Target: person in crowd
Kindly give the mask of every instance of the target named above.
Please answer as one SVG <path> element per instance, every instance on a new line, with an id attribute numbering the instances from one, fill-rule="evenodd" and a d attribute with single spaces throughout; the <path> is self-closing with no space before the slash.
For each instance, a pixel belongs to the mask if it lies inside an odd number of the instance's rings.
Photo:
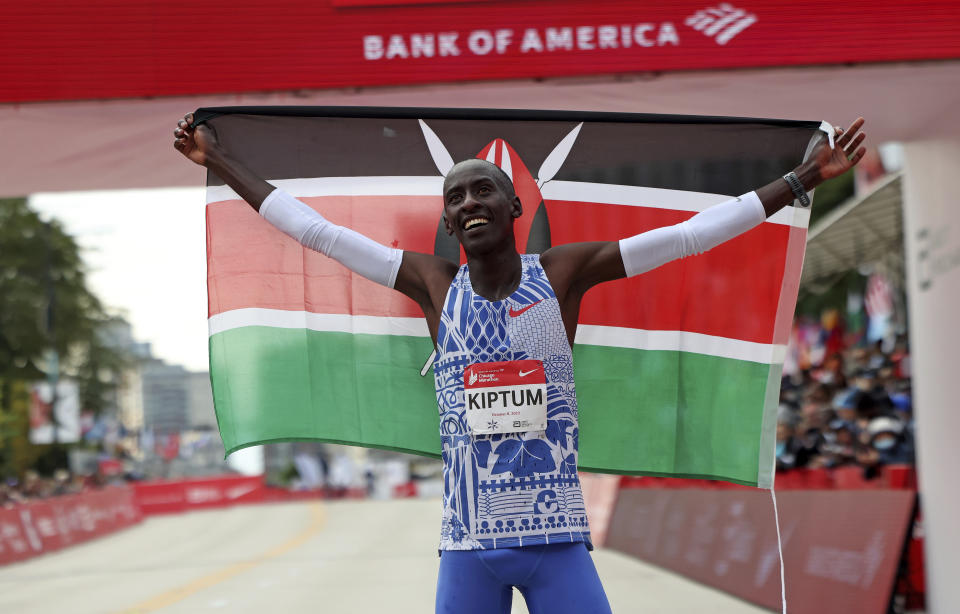
<path id="1" fill-rule="evenodd" d="M 891 362 L 894 368 L 894 377 L 901 380 L 906 380 L 911 377 L 910 360 L 909 345 L 908 340 L 905 335 L 901 335 L 898 339 L 897 343 L 890 357 Z"/>
<path id="2" fill-rule="evenodd" d="M 26 499 L 18 489 L 19 483 L 17 479 L 12 477 L 6 479 L 0 486 L 0 506 L 9 508 L 17 504 L 23 503 Z"/>
<path id="3" fill-rule="evenodd" d="M 876 418 L 870 422 L 867 432 L 867 436 L 870 446 L 860 459 L 861 464 L 868 465 L 912 464 L 914 460 L 914 451 L 912 447 L 904 436 L 904 424 L 895 418 L 885 416 Z"/>
<path id="4" fill-rule="evenodd" d="M 813 371 L 813 377 L 823 385 L 835 388 L 842 388 L 847 386 L 847 379 L 843 367 L 843 358 L 841 353 L 832 353 L 824 362 L 822 367 Z"/>
<path id="5" fill-rule="evenodd" d="M 823 459 L 823 467 L 837 467 L 856 463 L 856 457 L 859 449 L 858 430 L 854 422 L 837 418 L 829 423 L 829 432 L 824 436 L 826 440 L 822 447 L 821 452 Z"/>
<path id="6" fill-rule="evenodd" d="M 794 425 L 786 421 L 779 421 L 777 425 L 775 450 L 776 458 L 776 467 L 778 471 L 783 471 L 791 469 L 797 466 L 797 457 L 796 453 L 799 447 L 799 442 L 795 436 L 795 429 Z"/>
<path id="7" fill-rule="evenodd" d="M 838 419 L 852 423 L 858 418 L 857 407 L 862 394 L 859 390 L 848 388 L 837 393 L 834 397 L 832 405 Z"/>

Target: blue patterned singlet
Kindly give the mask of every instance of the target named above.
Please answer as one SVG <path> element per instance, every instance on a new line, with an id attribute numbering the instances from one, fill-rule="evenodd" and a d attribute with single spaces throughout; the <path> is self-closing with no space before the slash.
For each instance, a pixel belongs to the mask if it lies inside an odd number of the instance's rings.
<path id="1" fill-rule="evenodd" d="M 579 433 L 571 348 L 566 335 L 557 298 L 536 255 L 522 255 L 522 283 L 506 300 L 491 302 L 473 292 L 467 265 L 461 267 L 448 292 L 438 328 L 437 357 L 434 367 L 435 385 L 440 414 L 444 486 L 440 550 L 471 550 L 583 541 L 591 548 L 585 506 L 577 474 L 578 441 Z M 465 416 L 463 371 L 471 363 L 531 359 L 543 361 L 547 385 L 547 430 L 493 435 L 472 434 Z"/>

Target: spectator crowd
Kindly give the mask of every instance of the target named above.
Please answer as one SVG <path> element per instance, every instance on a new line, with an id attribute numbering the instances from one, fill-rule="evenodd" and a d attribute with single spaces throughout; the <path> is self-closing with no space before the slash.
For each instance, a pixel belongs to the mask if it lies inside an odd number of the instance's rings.
<path id="1" fill-rule="evenodd" d="M 825 353 L 818 364 L 806 364 L 783 377 L 778 412 L 776 443 L 777 470 L 784 471 L 799 468 L 830 468 L 851 465 L 863 466 L 867 478 L 884 464 L 913 464 L 915 448 L 909 353 L 906 339 L 901 339 L 886 352 L 881 341 L 872 346 L 841 349 Z"/>
<path id="2" fill-rule="evenodd" d="M 104 486 L 108 481 L 102 473 L 98 472 L 89 476 L 74 474 L 65 469 L 56 469 L 51 477 L 45 477 L 32 470 L 25 471 L 22 480 L 11 477 L 5 479 L 0 485 L 0 508 L 12 506 L 16 504 L 41 499 L 83 492 L 87 490 Z"/>

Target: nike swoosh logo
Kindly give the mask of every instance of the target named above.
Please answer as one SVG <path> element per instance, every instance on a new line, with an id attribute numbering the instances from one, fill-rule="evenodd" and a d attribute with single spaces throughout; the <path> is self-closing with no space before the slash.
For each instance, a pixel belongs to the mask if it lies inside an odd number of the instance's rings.
<path id="1" fill-rule="evenodd" d="M 509 309 L 509 315 L 512 317 L 516 317 L 522 314 L 529 309 L 543 301 L 541 299 L 522 308 L 518 310 L 514 310 L 511 306 Z"/>
<path id="2" fill-rule="evenodd" d="M 538 370 L 537 368 L 526 371 L 521 371 L 518 373 L 519 377 L 524 377 Z"/>

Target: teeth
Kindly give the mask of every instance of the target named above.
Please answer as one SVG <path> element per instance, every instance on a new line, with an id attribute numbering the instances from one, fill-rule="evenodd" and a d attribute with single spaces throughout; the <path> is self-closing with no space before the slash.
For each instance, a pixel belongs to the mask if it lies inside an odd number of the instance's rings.
<path id="1" fill-rule="evenodd" d="M 488 220 L 485 218 L 475 218 L 468 221 L 464 226 L 465 229 L 469 229 L 476 225 L 480 225 L 488 223 Z"/>

